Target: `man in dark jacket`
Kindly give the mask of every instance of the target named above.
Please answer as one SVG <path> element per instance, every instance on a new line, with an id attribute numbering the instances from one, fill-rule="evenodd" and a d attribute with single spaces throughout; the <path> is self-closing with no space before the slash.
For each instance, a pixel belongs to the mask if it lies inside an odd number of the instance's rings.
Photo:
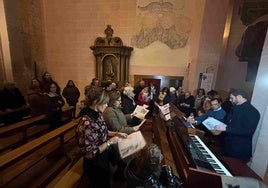
<path id="1" fill-rule="evenodd" d="M 4 86 L 2 90 L 0 90 L 0 111 L 2 111 L 9 112 L 9 113 L 2 117 L 2 122 L 7 125 L 10 124 L 17 122 L 21 120 L 23 116 L 25 116 L 29 115 L 27 108 L 24 109 L 26 110 L 18 110 L 17 112 L 13 110 L 26 107 L 26 103 L 24 96 L 22 94 L 18 88 L 16 87 L 14 82 L 6 81 L 5 80 Z"/>
<path id="2" fill-rule="evenodd" d="M 57 82 L 53 80 L 51 75 L 50 73 L 46 71 L 42 76 L 42 79 L 40 84 L 40 88 L 43 93 L 49 93 L 50 91 L 50 86 L 53 82 L 57 87 L 57 91 L 56 92 L 57 94 L 61 94 L 61 90 Z"/>
<path id="3" fill-rule="evenodd" d="M 0 92 L 0 99 L 1 105 L 0 110 L 3 111 L 10 111 L 13 109 L 20 108 L 26 105 L 26 102 L 24 97 L 18 88 L 16 87 L 14 82 L 5 81 L 4 87 Z"/>
<path id="4" fill-rule="evenodd" d="M 239 89 L 231 91 L 230 100 L 234 105 L 226 120 L 227 127 L 226 128 L 222 126 L 218 125 L 214 128 L 216 132 L 225 132 L 223 144 L 225 155 L 231 157 L 237 158 L 248 162 L 252 156 L 252 138 L 254 133 L 256 129 L 260 118 L 260 114 L 258 110 L 252 105 L 250 103 L 247 99 L 247 94 L 244 90 Z"/>

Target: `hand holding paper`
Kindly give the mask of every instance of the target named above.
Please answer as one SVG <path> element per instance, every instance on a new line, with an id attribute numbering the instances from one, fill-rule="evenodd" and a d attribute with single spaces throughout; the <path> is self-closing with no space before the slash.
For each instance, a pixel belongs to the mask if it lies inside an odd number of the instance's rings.
<path id="1" fill-rule="evenodd" d="M 118 142 L 118 147 L 121 158 L 124 158 L 138 151 L 143 148 L 146 144 L 146 142 L 140 131 L 136 132 L 135 132 L 129 135 L 128 136 L 126 139 L 123 139 Z"/>
<path id="2" fill-rule="evenodd" d="M 134 129 L 134 131 L 138 131 L 139 129 L 146 120 L 147 119 L 143 119 L 139 125 L 133 127 Z"/>
<path id="3" fill-rule="evenodd" d="M 192 124 L 195 124 L 195 119 L 191 117 L 189 117 L 185 120 L 188 122 Z"/>
<path id="4" fill-rule="evenodd" d="M 142 105 L 144 106 L 137 105 L 133 113 L 134 116 L 140 119 L 144 119 L 146 115 L 149 111 L 148 109 L 145 109 L 149 107 L 146 105 Z"/>
<path id="5" fill-rule="evenodd" d="M 217 124 L 214 128 L 214 130 L 221 131 L 226 131 L 226 126 L 218 125 Z"/>
<path id="6" fill-rule="evenodd" d="M 222 131 L 215 130 L 211 130 L 211 132 L 213 135 L 217 135 L 221 134 Z"/>
<path id="7" fill-rule="evenodd" d="M 120 138 L 125 138 L 129 135 L 128 134 L 121 132 L 115 132 L 117 133 L 113 136 L 116 136 Z"/>
<path id="8" fill-rule="evenodd" d="M 203 125 L 205 125 L 208 130 L 215 130 L 216 125 L 217 126 L 221 126 L 223 128 L 218 128 L 219 130 L 224 131 L 225 131 L 227 125 L 220 121 L 212 117 L 209 117 L 201 123 L 203 123 Z"/>
<path id="9" fill-rule="evenodd" d="M 212 131 L 211 129 L 211 131 L 213 135 L 218 135 L 222 133 L 220 132 L 226 131 L 226 126 L 218 125 L 216 125 Z"/>

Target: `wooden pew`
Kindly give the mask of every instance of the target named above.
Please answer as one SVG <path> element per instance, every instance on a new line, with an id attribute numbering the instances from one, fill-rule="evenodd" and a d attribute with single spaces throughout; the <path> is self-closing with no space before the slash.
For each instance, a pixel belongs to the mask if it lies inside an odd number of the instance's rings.
<path id="1" fill-rule="evenodd" d="M 77 122 L 76 120 L 68 123 L 46 134 L 11 151 L 1 156 L 0 157 L 0 187 L 43 187 L 49 183 L 58 173 L 70 163 L 70 158 L 67 154 L 65 144 L 73 139 L 75 134 L 74 131 L 76 127 Z"/>
<path id="2" fill-rule="evenodd" d="M 83 171 L 83 157 L 81 157 L 66 173 L 55 185 L 48 185 L 48 187 L 59 188 L 68 188 L 79 187 L 79 184 L 83 182 L 80 182 L 82 177 Z"/>
<path id="3" fill-rule="evenodd" d="M 18 121 L 22 121 L 20 120 L 30 118 L 30 107 L 28 104 L 27 106 L 11 110 L 12 111 L 6 111 L 0 112 L 0 125 L 3 126 L 18 122 Z"/>
<path id="4" fill-rule="evenodd" d="M 15 148 L 26 143 L 34 134 L 41 133 L 47 130 L 48 130 L 49 126 L 45 123 L 45 115 L 42 115 L 34 117 L 8 126 L 2 127 L 0 129 L 0 152 L 1 154 L 7 151 Z M 38 129 L 38 131 L 33 131 L 33 128 Z M 38 128 L 34 127 L 38 125 Z"/>
<path id="5" fill-rule="evenodd" d="M 32 117 L 31 118 L 12 124 L 13 125 L 8 125 L 0 128 L 0 152 L 1 154 L 7 151 L 15 148 L 26 143 L 30 140 L 47 132 L 48 132 L 49 126 L 46 122 L 46 118 L 45 120 L 46 115 L 38 115 L 40 116 Z M 71 121 L 72 119 L 72 113 L 73 107 L 67 107 L 67 106 L 63 108 L 62 117 L 62 124 L 66 124 L 66 123 Z"/>

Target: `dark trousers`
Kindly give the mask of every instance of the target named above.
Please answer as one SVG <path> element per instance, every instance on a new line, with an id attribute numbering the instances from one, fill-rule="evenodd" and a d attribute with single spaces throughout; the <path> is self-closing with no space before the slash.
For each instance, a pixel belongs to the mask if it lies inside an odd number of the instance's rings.
<path id="1" fill-rule="evenodd" d="M 75 119 L 76 117 L 76 103 L 74 104 L 70 104 L 68 105 L 74 107 L 72 111 L 72 118 Z"/>
<path id="2" fill-rule="evenodd" d="M 47 121 L 49 124 L 49 128 L 50 130 L 54 130 L 55 129 L 61 125 L 62 112 L 59 110 L 55 111 L 50 111 L 47 115 Z"/>
<path id="3" fill-rule="evenodd" d="M 84 158 L 83 162 L 84 174 L 86 176 L 89 178 L 90 185 L 88 186 L 91 188 L 110 188 L 110 171 L 108 165 L 109 167 L 108 163 L 106 166 L 104 163 L 107 163 L 107 161 L 102 161 L 102 163 L 104 164 L 100 164 L 97 158 L 97 160 L 92 159 L 94 160 Z"/>

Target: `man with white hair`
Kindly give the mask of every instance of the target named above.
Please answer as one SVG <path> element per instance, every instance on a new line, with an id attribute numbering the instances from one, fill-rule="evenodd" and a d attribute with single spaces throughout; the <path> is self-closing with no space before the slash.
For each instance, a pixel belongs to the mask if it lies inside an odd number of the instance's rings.
<path id="1" fill-rule="evenodd" d="M 130 86 L 126 87 L 124 87 L 124 89 L 122 93 L 121 102 L 122 110 L 124 114 L 129 114 L 133 113 L 133 110 L 134 112 L 136 105 L 136 101 L 135 103 L 134 97 L 135 95 L 133 91 L 134 91 L 134 88 Z"/>
<path id="2" fill-rule="evenodd" d="M 174 87 L 170 87 L 169 90 L 170 91 L 169 94 L 170 102 L 177 106 L 177 100 L 176 89 Z"/>
<path id="3" fill-rule="evenodd" d="M 137 105 L 134 99 L 135 94 L 134 93 L 134 88 L 130 86 L 126 86 L 128 87 L 124 87 L 124 89 L 122 93 L 121 94 L 121 102 L 122 112 L 125 114 L 132 114 L 134 111 Z M 140 119 L 139 119 L 134 116 L 129 124 L 133 126 L 136 125 L 138 125 L 140 123 Z"/>

